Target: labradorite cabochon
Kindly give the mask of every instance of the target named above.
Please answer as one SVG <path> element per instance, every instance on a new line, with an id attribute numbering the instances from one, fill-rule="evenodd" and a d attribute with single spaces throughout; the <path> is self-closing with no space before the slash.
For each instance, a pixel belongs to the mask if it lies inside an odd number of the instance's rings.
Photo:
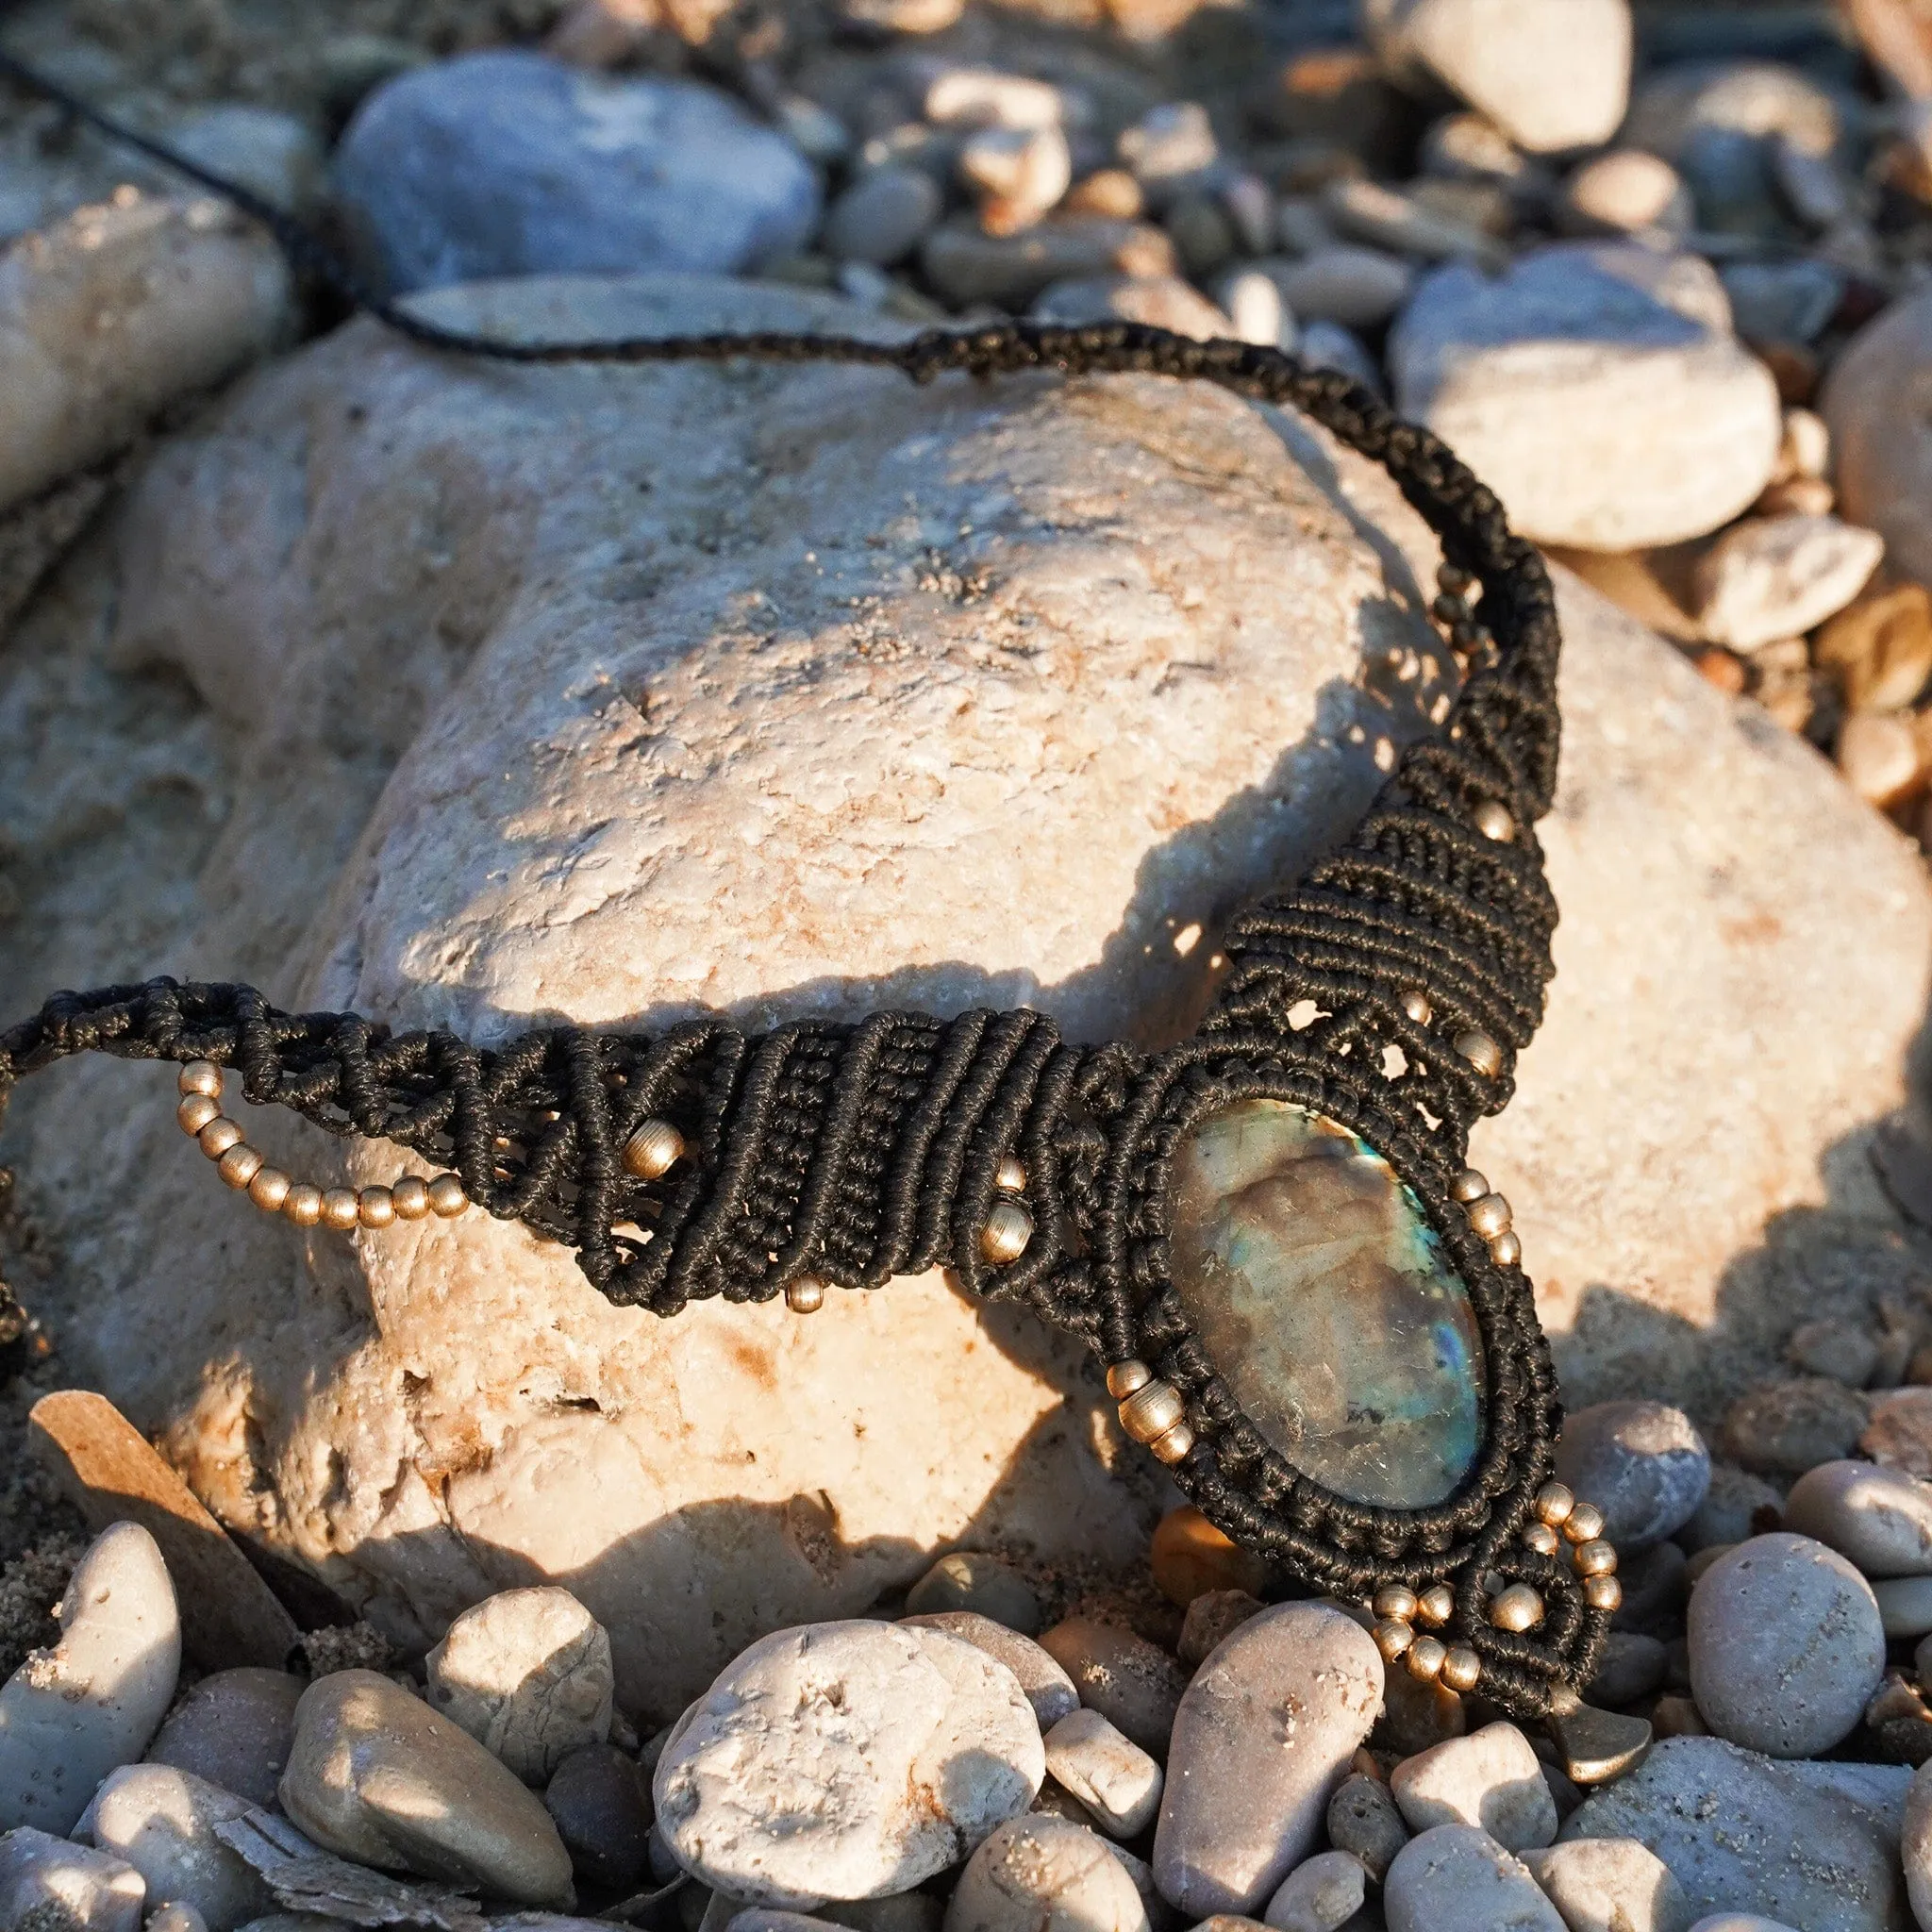
<path id="1" fill-rule="evenodd" d="M 1416 1197 L 1377 1152 L 1342 1125 L 1291 1103 L 1257 1097 L 1208 1113 L 1176 1145 L 1168 1198 L 1172 1279 L 1209 1358 L 1257 1429 L 1297 1471 L 1351 1502 L 1410 1510 L 1447 1500 L 1473 1468 L 1482 1437 L 1483 1361 L 1475 1311 Z"/>

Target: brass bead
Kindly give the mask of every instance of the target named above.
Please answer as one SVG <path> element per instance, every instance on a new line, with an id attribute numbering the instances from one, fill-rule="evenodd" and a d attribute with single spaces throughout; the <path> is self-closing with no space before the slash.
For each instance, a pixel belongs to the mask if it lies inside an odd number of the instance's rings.
<path id="1" fill-rule="evenodd" d="M 332 1188 L 323 1192 L 321 1219 L 325 1225 L 340 1230 L 354 1228 L 359 1224 L 359 1210 L 357 1191 L 350 1188 Z"/>
<path id="2" fill-rule="evenodd" d="M 1526 1546 L 1544 1557 L 1555 1557 L 1562 1546 L 1562 1541 L 1557 1531 L 1547 1524 L 1538 1522 L 1530 1524 L 1524 1530 L 1522 1540 Z"/>
<path id="3" fill-rule="evenodd" d="M 1002 1191 L 1013 1193 L 1024 1192 L 1027 1183 L 1026 1168 L 1017 1156 L 1009 1153 L 1003 1157 L 996 1171 L 995 1185 Z"/>
<path id="4" fill-rule="evenodd" d="M 1559 1528 L 1567 1520 L 1575 1507 L 1575 1499 L 1572 1491 L 1561 1482 L 1552 1481 L 1541 1487 L 1534 1500 L 1533 1507 L 1540 1521 Z"/>
<path id="5" fill-rule="evenodd" d="M 250 1200 L 266 1212 L 276 1213 L 282 1209 L 293 1186 L 291 1175 L 276 1168 L 265 1165 L 258 1169 L 248 1187 Z"/>
<path id="6" fill-rule="evenodd" d="M 653 1117 L 642 1122 L 625 1141 L 621 1158 L 625 1170 L 635 1177 L 649 1180 L 660 1177 L 685 1154 L 686 1144 L 681 1132 L 669 1121 Z"/>
<path id="7" fill-rule="evenodd" d="M 358 1190 L 358 1219 L 360 1225 L 369 1228 L 379 1228 L 391 1225 L 396 1218 L 392 1191 L 388 1186 L 371 1185 Z"/>
<path id="8" fill-rule="evenodd" d="M 1511 1210 L 1506 1198 L 1499 1193 L 1491 1191 L 1469 1204 L 1466 1210 L 1471 1226 L 1478 1236 L 1489 1241 L 1508 1231 L 1511 1224 Z"/>
<path id="9" fill-rule="evenodd" d="M 1134 1441 L 1149 1445 L 1185 1418 L 1185 1403 L 1178 1391 L 1170 1383 L 1156 1378 L 1119 1405 L 1119 1417 L 1124 1429 Z"/>
<path id="10" fill-rule="evenodd" d="M 1586 1502 L 1575 1503 L 1562 1526 L 1564 1533 L 1571 1542 L 1579 1544 L 1594 1541 L 1602 1536 L 1605 1526 L 1605 1519 L 1602 1511 L 1595 1506 Z"/>
<path id="11" fill-rule="evenodd" d="M 1491 1191 L 1486 1177 L 1478 1171 L 1467 1167 L 1456 1178 L 1451 1187 L 1452 1198 L 1466 1206 L 1489 1194 Z"/>
<path id="12" fill-rule="evenodd" d="M 1409 1623 L 1399 1618 L 1385 1618 L 1377 1623 L 1370 1634 L 1386 1662 L 1393 1662 L 1416 1641 L 1416 1634 Z"/>
<path id="13" fill-rule="evenodd" d="M 284 1200 L 281 1212 L 292 1223 L 300 1226 L 311 1227 L 321 1223 L 324 1194 L 318 1187 L 308 1183 L 293 1183 Z"/>
<path id="14" fill-rule="evenodd" d="M 177 1106 L 176 1116 L 177 1122 L 184 1131 L 192 1136 L 196 1136 L 213 1121 L 222 1116 L 218 1100 L 210 1095 L 195 1093 L 183 1098 Z"/>
<path id="15" fill-rule="evenodd" d="M 1583 1593 L 1589 1607 L 1607 1614 L 1613 1614 L 1621 1607 L 1624 1593 L 1621 1584 L 1615 1574 L 1602 1574 L 1588 1577 L 1583 1584 Z"/>
<path id="16" fill-rule="evenodd" d="M 212 1160 L 219 1160 L 233 1147 L 243 1140 L 243 1131 L 237 1122 L 219 1114 L 199 1131 L 196 1137 L 203 1153 Z"/>
<path id="17" fill-rule="evenodd" d="M 1574 1546 L 1573 1561 L 1577 1574 L 1584 1577 L 1611 1574 L 1618 1569 L 1618 1557 L 1614 1545 L 1600 1538 Z"/>
<path id="18" fill-rule="evenodd" d="M 1498 1629 L 1515 1633 L 1529 1631 L 1543 1620 L 1544 1605 L 1539 1593 L 1527 1585 L 1514 1584 L 1505 1589 L 1490 1605 L 1489 1613 L 1491 1624 Z"/>
<path id="19" fill-rule="evenodd" d="M 1002 1197 L 993 1203 L 979 1237 L 980 1252 L 985 1260 L 995 1265 L 1005 1265 L 1016 1260 L 1024 1251 L 1034 1231 L 1032 1216 L 1021 1203 L 1009 1197 Z"/>
<path id="20" fill-rule="evenodd" d="M 1402 994 L 1400 1002 L 1402 1010 L 1408 1019 L 1418 1025 L 1426 1026 L 1433 1017 L 1433 1008 L 1425 994 L 1419 990 L 1409 990 Z"/>
<path id="21" fill-rule="evenodd" d="M 1495 842 L 1508 842 L 1514 839 L 1516 828 L 1514 820 L 1505 807 L 1494 801 L 1486 801 L 1475 808 L 1474 826 L 1484 838 Z"/>
<path id="22" fill-rule="evenodd" d="M 1444 592 L 1453 595 L 1460 595 L 1474 584 L 1475 579 L 1472 573 L 1458 566 L 1446 562 L 1439 566 L 1437 576 L 1438 584 Z"/>
<path id="23" fill-rule="evenodd" d="M 394 1183 L 391 1191 L 393 1208 L 397 1219 L 404 1221 L 421 1220 L 430 1212 L 429 1188 L 426 1182 L 419 1175 L 406 1174 Z"/>
<path id="24" fill-rule="evenodd" d="M 1471 611 L 1466 601 L 1458 592 L 1444 591 L 1431 601 L 1431 613 L 1446 626 L 1468 621 Z"/>
<path id="25" fill-rule="evenodd" d="M 1417 1615 L 1424 1624 L 1438 1626 L 1446 1624 L 1454 1613 L 1455 1606 L 1454 1592 L 1448 1585 L 1439 1583 L 1421 1592 L 1418 1601 Z"/>
<path id="26" fill-rule="evenodd" d="M 795 1278 L 786 1286 L 785 1298 L 789 1308 L 794 1313 L 803 1315 L 815 1312 L 823 1307 L 825 1299 L 825 1284 L 816 1276 L 805 1274 Z"/>
<path id="27" fill-rule="evenodd" d="M 1108 1369 L 1106 1377 L 1108 1392 L 1117 1402 L 1125 1400 L 1154 1380 L 1153 1373 L 1146 1363 L 1131 1358 L 1113 1364 Z"/>
<path id="28" fill-rule="evenodd" d="M 242 1140 L 225 1152 L 217 1165 L 217 1174 L 226 1185 L 238 1191 L 245 1190 L 264 1164 L 264 1157 Z"/>
<path id="29" fill-rule="evenodd" d="M 196 1095 L 219 1099 L 225 1083 L 222 1070 L 208 1059 L 196 1059 L 182 1066 L 177 1076 L 177 1090 L 185 1096 Z"/>
<path id="30" fill-rule="evenodd" d="M 1418 1604 L 1417 1593 L 1407 1586 L 1397 1584 L 1385 1586 L 1375 1592 L 1373 1603 L 1375 1617 L 1385 1620 L 1410 1621 L 1416 1616 Z"/>
<path id="31" fill-rule="evenodd" d="M 1440 1674 L 1441 1683 L 1458 1693 L 1468 1692 L 1475 1688 L 1481 1674 L 1481 1661 L 1477 1652 L 1466 1645 L 1448 1647 Z"/>
<path id="32" fill-rule="evenodd" d="M 1502 1071 L 1504 1060 L 1502 1050 L 1493 1039 L 1480 1030 L 1471 1029 L 1457 1036 L 1453 1043 L 1456 1052 L 1486 1077 L 1493 1077 Z"/>
<path id="33" fill-rule="evenodd" d="M 1523 1251 L 1520 1237 L 1512 1231 L 1507 1230 L 1490 1241 L 1489 1246 L 1491 1258 L 1495 1265 L 1501 1268 L 1511 1268 L 1520 1265 Z"/>
<path id="34" fill-rule="evenodd" d="M 451 1218 L 463 1212 L 469 1204 L 467 1194 L 459 1178 L 453 1174 L 442 1173 L 427 1183 L 427 1196 L 430 1208 L 439 1218 Z"/>
<path id="35" fill-rule="evenodd" d="M 1437 1639 L 1429 1636 L 1421 1636 L 1406 1650 L 1405 1658 L 1407 1670 L 1413 1677 L 1425 1682 L 1433 1682 L 1440 1677 L 1448 1656 L 1447 1648 Z"/>
<path id="36" fill-rule="evenodd" d="M 1169 1464 L 1178 1463 L 1189 1454 L 1196 1440 L 1195 1433 L 1186 1422 L 1182 1421 L 1174 1424 L 1147 1445 L 1158 1459 Z"/>

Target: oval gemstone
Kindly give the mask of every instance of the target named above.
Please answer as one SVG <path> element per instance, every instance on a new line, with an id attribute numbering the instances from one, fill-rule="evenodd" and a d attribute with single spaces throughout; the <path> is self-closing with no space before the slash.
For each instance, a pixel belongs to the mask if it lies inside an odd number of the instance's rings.
<path id="1" fill-rule="evenodd" d="M 1417 1198 L 1378 1153 L 1342 1125 L 1291 1103 L 1254 1098 L 1208 1115 L 1178 1144 L 1171 1170 L 1169 1200 L 1173 1280 L 1208 1356 L 1257 1430 L 1295 1469 L 1348 1501 L 1401 1508 L 1426 1507 L 1449 1498 L 1474 1464 L 1482 1430 L 1482 1351 L 1474 1311 Z"/>

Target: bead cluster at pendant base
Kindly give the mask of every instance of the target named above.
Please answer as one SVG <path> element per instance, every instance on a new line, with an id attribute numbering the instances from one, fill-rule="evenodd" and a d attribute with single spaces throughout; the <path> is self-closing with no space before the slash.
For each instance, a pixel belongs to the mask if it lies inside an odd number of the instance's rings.
<path id="1" fill-rule="evenodd" d="M 1110 1366 L 1106 1376 L 1108 1391 L 1117 1401 L 1120 1424 L 1132 1439 L 1149 1448 L 1159 1459 L 1170 1464 L 1181 1461 L 1194 1445 L 1196 1434 L 1185 1419 L 1185 1401 L 1174 1386 L 1155 1376 L 1146 1363 L 1132 1359 Z"/>

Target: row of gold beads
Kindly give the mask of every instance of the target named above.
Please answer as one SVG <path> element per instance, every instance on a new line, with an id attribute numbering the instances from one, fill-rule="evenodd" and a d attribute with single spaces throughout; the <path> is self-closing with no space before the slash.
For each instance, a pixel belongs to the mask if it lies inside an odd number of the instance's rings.
<path id="1" fill-rule="evenodd" d="M 443 1173 L 427 1179 L 409 1174 L 390 1186 L 324 1188 L 294 1180 L 246 1141 L 242 1125 L 220 1109 L 225 1076 L 220 1067 L 206 1059 L 192 1061 L 182 1068 L 176 1082 L 182 1096 L 175 1114 L 179 1124 L 215 1163 L 225 1184 L 246 1194 L 263 1211 L 279 1214 L 300 1226 L 324 1225 L 338 1229 L 378 1228 L 432 1215 L 451 1219 L 470 1205 L 462 1184 L 455 1174 Z"/>
<path id="2" fill-rule="evenodd" d="M 1170 1464 L 1183 1460 L 1197 1440 L 1185 1417 L 1186 1402 L 1175 1386 L 1156 1376 L 1147 1363 L 1132 1358 L 1110 1366 L 1106 1374 L 1108 1392 L 1117 1401 L 1120 1424 L 1133 1440 L 1150 1448 L 1158 1458 Z"/>
<path id="3" fill-rule="evenodd" d="M 1006 1266 L 1024 1253 L 1034 1232 L 1034 1220 L 1020 1197 L 1028 1183 L 1024 1166 L 1016 1157 L 1008 1153 L 1001 1159 L 994 1178 L 998 1195 L 978 1236 L 981 1255 L 990 1263 Z M 680 1129 L 668 1120 L 653 1117 L 641 1122 L 626 1140 L 619 1157 L 627 1173 L 644 1181 L 661 1178 L 689 1150 Z M 809 1314 L 824 1307 L 827 1285 L 816 1275 L 801 1274 L 786 1286 L 787 1306 L 795 1313 Z"/>

